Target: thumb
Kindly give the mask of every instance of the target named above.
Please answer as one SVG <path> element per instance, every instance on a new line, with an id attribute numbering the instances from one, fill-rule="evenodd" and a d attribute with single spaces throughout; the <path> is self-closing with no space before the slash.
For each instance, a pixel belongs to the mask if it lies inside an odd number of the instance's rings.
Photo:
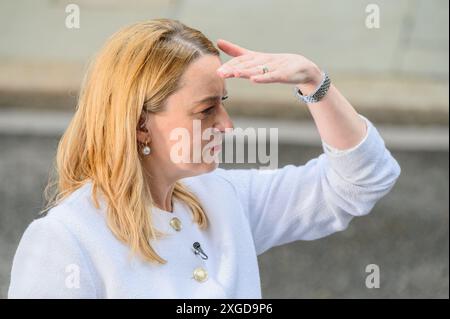
<path id="1" fill-rule="evenodd" d="M 249 50 L 241 47 L 228 41 L 222 39 L 218 39 L 217 42 L 218 47 L 228 55 L 234 57 L 249 53 L 252 52 Z"/>

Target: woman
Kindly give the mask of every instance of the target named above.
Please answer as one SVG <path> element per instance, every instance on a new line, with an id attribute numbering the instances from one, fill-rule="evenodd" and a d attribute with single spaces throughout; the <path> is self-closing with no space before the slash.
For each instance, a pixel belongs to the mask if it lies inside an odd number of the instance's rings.
<path id="1" fill-rule="evenodd" d="M 269 54 L 251 51 L 222 40 L 218 42 L 219 49 L 234 57 L 222 66 L 218 50 L 203 34 L 174 20 L 158 19 L 128 27 L 112 36 L 90 67 L 83 84 L 76 113 L 59 144 L 57 154 L 57 190 L 46 209 L 48 213 L 30 224 L 22 237 L 13 262 L 9 298 L 261 298 L 257 256 L 272 247 L 298 240 L 312 240 L 345 229 L 352 217 L 368 214 L 378 200 L 390 191 L 400 174 L 400 168 L 371 122 L 359 114 L 329 81 L 325 73 L 309 59 L 295 54 Z M 202 132 L 213 129 L 215 137 L 234 127 L 221 101 L 226 98 L 225 78 L 240 77 L 256 83 L 286 83 L 298 89 L 298 97 L 306 101 L 322 139 L 324 153 L 302 166 L 289 165 L 279 169 L 268 171 L 217 168 L 217 161 L 193 160 L 193 152 L 188 153 L 188 161 L 174 161 L 174 131 L 180 128 L 188 132 L 190 150 L 196 145 L 192 136 L 196 123 L 200 123 Z M 202 138 L 200 145 L 205 154 L 217 155 L 218 145 Z"/>

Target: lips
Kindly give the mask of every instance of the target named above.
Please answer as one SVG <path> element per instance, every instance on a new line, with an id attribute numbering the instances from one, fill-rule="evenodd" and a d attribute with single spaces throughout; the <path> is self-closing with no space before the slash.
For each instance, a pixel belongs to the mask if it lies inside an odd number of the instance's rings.
<path id="1" fill-rule="evenodd" d="M 222 143 L 221 142 L 219 143 L 215 143 L 209 146 L 208 149 L 215 149 L 220 148 L 222 147 Z"/>
<path id="2" fill-rule="evenodd" d="M 216 141 L 217 142 L 213 144 L 208 148 L 213 149 L 220 149 L 222 145 L 222 136 L 217 137 L 215 140 L 214 139 L 208 142 L 210 143 L 214 141 Z"/>
<path id="3" fill-rule="evenodd" d="M 212 149 L 212 150 L 216 152 L 221 150 L 222 146 L 220 145 L 216 145 L 210 149 Z"/>

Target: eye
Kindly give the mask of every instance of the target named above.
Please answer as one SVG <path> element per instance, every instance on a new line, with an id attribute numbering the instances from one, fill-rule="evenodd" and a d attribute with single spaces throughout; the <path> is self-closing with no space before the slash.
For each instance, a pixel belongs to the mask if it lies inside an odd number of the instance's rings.
<path id="1" fill-rule="evenodd" d="M 212 111 L 215 111 L 215 105 L 211 106 L 207 108 L 200 112 L 200 113 L 204 115 L 208 115 L 214 112 Z M 227 99 L 229 97 L 227 96 L 223 96 L 221 100 L 223 101 Z"/>
<path id="2" fill-rule="evenodd" d="M 214 111 L 215 106 L 210 106 L 212 107 L 209 107 L 206 109 L 200 112 L 203 113 L 201 114 L 207 115 L 211 113 L 212 113 L 213 109 Z"/>

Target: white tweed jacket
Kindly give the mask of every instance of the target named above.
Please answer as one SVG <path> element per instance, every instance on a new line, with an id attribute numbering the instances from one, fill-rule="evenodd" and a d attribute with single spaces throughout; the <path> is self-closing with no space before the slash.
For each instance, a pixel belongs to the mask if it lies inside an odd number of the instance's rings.
<path id="1" fill-rule="evenodd" d="M 105 205 L 96 210 L 90 198 L 92 184 L 88 183 L 73 193 L 44 217 L 35 220 L 28 227 L 22 237 L 13 261 L 8 298 L 261 298 L 261 291 L 257 257 L 272 247 L 299 240 L 314 240 L 345 229 L 353 217 L 368 214 L 377 202 L 390 191 L 400 174 L 400 167 L 387 148 L 374 125 L 362 115 L 367 125 L 367 135 L 356 147 L 343 151 L 335 151 L 322 141 L 323 153 L 302 166 L 290 165 L 268 172 L 252 169 L 217 169 L 210 173 L 183 179 L 183 183 L 198 196 L 209 219 L 209 229 L 201 230 L 192 222 L 191 215 L 185 204 L 175 200 L 173 213 L 154 208 L 148 213 L 153 215 L 155 227 L 169 234 L 166 238 L 151 242 L 157 252 L 168 261 L 165 265 L 152 264 L 131 256 L 129 248 L 114 237 L 105 220 Z M 192 251 L 193 242 L 199 242 L 209 259 L 204 260 Z M 179 218 L 184 227 L 178 232 L 168 225 L 174 216 Z M 200 281 L 192 274 L 200 268 L 208 274 L 206 280 Z"/>

